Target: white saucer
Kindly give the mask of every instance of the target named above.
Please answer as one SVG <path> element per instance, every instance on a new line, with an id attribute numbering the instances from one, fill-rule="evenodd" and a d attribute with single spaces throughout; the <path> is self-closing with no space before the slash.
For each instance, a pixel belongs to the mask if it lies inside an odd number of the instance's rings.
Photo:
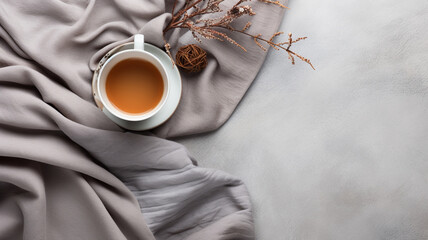
<path id="1" fill-rule="evenodd" d="M 127 43 L 116 47 L 107 53 L 100 61 L 97 68 L 94 73 L 92 81 L 92 87 L 94 99 L 96 104 L 107 116 L 110 119 L 118 125 L 126 129 L 140 131 L 151 129 L 156 127 L 162 124 L 170 118 L 175 111 L 180 101 L 182 90 L 182 85 L 180 73 L 175 65 L 173 65 L 168 55 L 160 49 L 150 44 L 146 43 L 145 42 L 144 49 L 157 57 L 166 67 L 167 75 L 171 80 L 170 94 L 162 109 L 157 113 L 151 117 L 145 120 L 133 122 L 120 119 L 109 112 L 103 106 L 97 95 L 97 82 L 99 70 L 109 57 L 120 51 L 133 48 L 133 43 Z"/>

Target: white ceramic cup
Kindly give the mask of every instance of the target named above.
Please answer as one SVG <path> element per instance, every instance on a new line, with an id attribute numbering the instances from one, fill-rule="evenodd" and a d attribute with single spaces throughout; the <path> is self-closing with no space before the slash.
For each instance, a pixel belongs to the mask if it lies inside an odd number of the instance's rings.
<path id="1" fill-rule="evenodd" d="M 140 34 L 134 35 L 134 49 L 130 49 L 118 52 L 109 58 L 103 65 L 98 76 L 97 86 L 98 90 L 98 96 L 104 107 L 104 110 L 106 110 L 113 115 L 121 119 L 128 121 L 141 121 L 149 118 L 156 114 L 164 105 L 168 97 L 170 88 L 169 79 L 166 72 L 165 67 L 161 61 L 156 57 L 152 54 L 144 50 L 144 35 Z M 120 62 L 126 59 L 132 59 L 130 58 L 136 59 L 135 58 L 147 61 L 154 65 L 158 69 L 161 74 L 163 81 L 164 85 L 164 89 L 162 97 L 160 101 L 156 107 L 150 111 L 139 114 L 134 114 L 125 112 L 119 109 L 112 104 L 109 100 L 106 91 L 106 80 L 109 73 L 114 66 Z"/>

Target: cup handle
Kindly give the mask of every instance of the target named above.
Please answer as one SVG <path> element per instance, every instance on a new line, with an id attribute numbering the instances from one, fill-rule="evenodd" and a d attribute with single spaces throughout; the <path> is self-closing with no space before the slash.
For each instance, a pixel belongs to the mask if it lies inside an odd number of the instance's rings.
<path id="1" fill-rule="evenodd" d="M 142 34 L 138 34 L 134 35 L 134 49 L 137 50 L 143 50 L 144 52 L 144 35 Z"/>

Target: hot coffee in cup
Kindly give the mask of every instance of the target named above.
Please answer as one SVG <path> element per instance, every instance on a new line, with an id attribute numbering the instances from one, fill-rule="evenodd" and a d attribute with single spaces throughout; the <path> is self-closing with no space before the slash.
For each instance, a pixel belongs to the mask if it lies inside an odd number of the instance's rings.
<path id="1" fill-rule="evenodd" d="M 110 113 L 124 120 L 131 121 L 139 121 L 147 119 L 157 113 L 164 105 L 168 96 L 169 90 L 169 86 L 168 77 L 164 66 L 155 56 L 148 52 L 144 51 L 144 36 L 138 33 L 134 38 L 134 49 L 125 50 L 117 53 L 108 59 L 103 66 L 100 71 L 98 82 L 98 94 L 103 105 Z"/>

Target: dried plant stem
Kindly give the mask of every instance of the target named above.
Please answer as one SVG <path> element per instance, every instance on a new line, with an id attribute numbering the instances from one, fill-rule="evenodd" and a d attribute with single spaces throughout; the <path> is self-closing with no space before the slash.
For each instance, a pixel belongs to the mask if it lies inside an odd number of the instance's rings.
<path id="1" fill-rule="evenodd" d="M 265 3 L 269 3 L 279 6 L 283 8 L 287 8 L 288 10 L 288 7 L 287 7 L 279 2 L 279 1 L 264 0 L 258 0 Z"/>
<path id="2" fill-rule="evenodd" d="M 227 31 L 240 33 L 253 38 L 255 44 L 263 50 L 267 52 L 267 48 L 260 43 L 264 42 L 276 50 L 285 50 L 292 64 L 295 64 L 295 57 L 309 64 L 314 69 L 315 69 L 310 60 L 290 50 L 292 44 L 300 41 L 306 39 L 306 37 L 301 37 L 293 40 L 291 32 L 288 36 L 288 41 L 277 43 L 273 40 L 284 32 L 275 32 L 269 39 L 265 39 L 261 34 L 253 35 L 246 31 L 253 25 L 249 21 L 241 30 L 233 28 L 231 25 L 235 20 L 243 16 L 252 16 L 256 14 L 250 5 L 240 5 L 251 0 L 235 0 L 236 2 L 222 17 L 217 15 L 213 18 L 204 18 L 194 19 L 197 16 L 223 12 L 219 5 L 226 0 L 185 0 L 184 6 L 176 12 L 178 0 L 175 0 L 172 9 L 172 17 L 170 21 L 163 31 L 163 36 L 165 44 L 165 48 L 170 58 L 174 62 L 173 58 L 170 51 L 170 46 L 165 37 L 166 32 L 175 28 L 182 28 L 189 29 L 196 41 L 201 42 L 201 37 L 207 39 L 215 39 L 221 41 L 227 41 L 241 48 L 242 50 L 247 51 L 245 48 L 229 36 L 223 31 L 221 32 L 216 29 L 223 29 Z M 288 8 L 278 1 L 268 0 L 257 0 L 257 1 L 283 8 Z"/>
<path id="3" fill-rule="evenodd" d="M 173 6 L 171 13 L 172 16 L 174 16 L 176 6 L 178 2 L 178 0 L 175 0 Z"/>
<path id="4" fill-rule="evenodd" d="M 298 42 L 298 41 L 306 39 L 306 37 L 297 38 L 296 40 L 292 40 L 292 35 L 293 34 L 289 33 L 289 41 L 287 42 L 276 43 L 272 41 L 274 37 L 281 35 L 284 32 L 278 32 L 274 33 L 270 39 L 270 40 L 265 39 L 261 37 L 261 34 L 255 35 L 253 35 L 247 32 L 229 27 L 221 27 L 229 30 L 233 32 L 237 32 L 248 36 L 253 38 L 258 46 L 263 50 L 266 51 L 266 48 L 261 45 L 258 41 L 259 40 L 265 42 L 269 45 L 273 47 L 274 49 L 279 50 L 278 48 L 285 50 L 290 55 L 298 57 L 298 58 L 307 63 L 311 66 L 311 68 L 315 70 L 315 69 L 310 60 L 305 58 L 298 54 L 290 50 L 292 44 Z M 295 64 L 294 60 L 292 60 L 292 64 Z M 287 47 L 282 46 L 287 44 Z M 293 57 L 290 58 L 294 59 Z"/>
<path id="5" fill-rule="evenodd" d="M 171 48 L 169 43 L 166 41 L 165 37 L 163 37 L 164 43 L 165 43 L 164 45 L 165 49 L 173 64 L 175 67 L 175 62 L 170 51 L 170 47 Z"/>
<path id="6" fill-rule="evenodd" d="M 177 27 L 180 24 L 184 23 L 187 19 L 192 18 L 198 15 L 201 15 L 206 13 L 207 8 L 203 9 L 206 11 L 197 11 L 189 15 L 185 18 L 181 20 L 177 21 L 176 20 L 180 18 L 184 14 L 192 8 L 196 6 L 198 4 L 204 0 L 198 0 L 188 6 L 185 6 L 185 8 L 181 10 L 175 15 L 172 13 L 173 16 L 170 22 L 167 26 L 163 31 L 164 33 L 168 31 L 173 28 Z M 175 7 L 178 1 L 179 0 L 175 0 L 173 8 L 173 12 L 175 9 Z"/>

